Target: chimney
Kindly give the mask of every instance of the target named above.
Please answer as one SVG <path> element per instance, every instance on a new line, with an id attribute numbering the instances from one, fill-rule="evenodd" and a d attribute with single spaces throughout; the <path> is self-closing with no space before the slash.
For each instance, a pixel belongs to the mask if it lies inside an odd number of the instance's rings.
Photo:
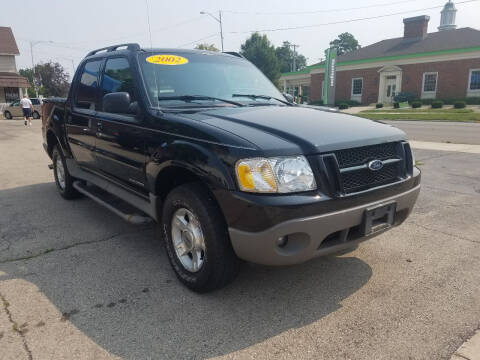
<path id="1" fill-rule="evenodd" d="M 430 17 L 426 15 L 422 15 L 420 16 L 412 17 L 403 19 L 404 27 L 404 38 L 413 40 L 414 39 L 422 39 L 426 36 L 428 28 L 428 24 Z"/>

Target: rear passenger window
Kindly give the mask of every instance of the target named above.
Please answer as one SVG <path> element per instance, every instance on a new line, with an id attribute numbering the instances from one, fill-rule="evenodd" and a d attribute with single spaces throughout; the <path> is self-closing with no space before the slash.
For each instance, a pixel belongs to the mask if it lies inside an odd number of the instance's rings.
<path id="1" fill-rule="evenodd" d="M 129 64 L 128 60 L 125 58 L 112 58 L 107 60 L 104 71 L 104 74 L 102 84 L 103 96 L 109 93 L 116 92 L 125 92 L 129 93 L 131 101 L 135 101 L 135 96 L 132 73 Z"/>
<path id="2" fill-rule="evenodd" d="M 98 76 L 102 60 L 96 60 L 87 62 L 84 67 L 82 73 L 77 90 L 76 89 L 75 106 L 86 109 L 95 110 L 95 105 L 97 100 L 98 90 Z"/>

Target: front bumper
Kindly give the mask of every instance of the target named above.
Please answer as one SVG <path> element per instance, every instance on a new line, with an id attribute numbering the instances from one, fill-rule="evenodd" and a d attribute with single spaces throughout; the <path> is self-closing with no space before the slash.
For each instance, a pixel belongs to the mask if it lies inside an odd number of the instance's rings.
<path id="1" fill-rule="evenodd" d="M 417 199 L 420 189 L 420 184 L 414 187 L 401 193 L 362 205 L 314 216 L 287 220 L 262 231 L 254 232 L 244 231 L 229 227 L 229 232 L 232 245 L 238 257 L 251 262 L 267 265 L 286 265 L 304 262 L 315 257 L 337 252 L 346 249 L 386 231 L 379 231 L 364 237 L 359 230 L 364 218 L 365 210 L 375 206 L 395 202 L 396 206 L 395 220 L 394 225 L 398 225 L 404 221 L 410 213 Z M 281 248 L 278 244 L 279 239 L 288 235 L 288 243 Z"/>

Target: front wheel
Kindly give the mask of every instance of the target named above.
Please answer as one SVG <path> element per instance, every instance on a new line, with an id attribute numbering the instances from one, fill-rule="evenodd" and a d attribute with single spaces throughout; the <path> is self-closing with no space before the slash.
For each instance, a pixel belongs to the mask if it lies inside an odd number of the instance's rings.
<path id="1" fill-rule="evenodd" d="M 33 119 L 39 119 L 40 117 L 40 113 L 39 115 L 38 111 L 34 111 L 32 115 Z"/>
<path id="2" fill-rule="evenodd" d="M 12 118 L 12 116 L 10 112 L 9 111 L 5 111 L 4 113 L 4 117 L 9 120 L 13 119 Z"/>
<path id="3" fill-rule="evenodd" d="M 75 179 L 69 174 L 65 159 L 60 147 L 56 145 L 52 153 L 53 167 L 54 176 L 56 185 L 59 192 L 62 197 L 68 200 L 78 198 L 80 194 L 73 186 L 73 182 Z"/>
<path id="4" fill-rule="evenodd" d="M 165 201 L 162 218 L 162 226 L 169 260 L 179 280 L 192 290 L 200 293 L 214 290 L 223 287 L 232 280 L 238 272 L 240 260 L 236 256 L 231 245 L 226 224 L 216 203 L 205 187 L 198 183 L 194 183 L 179 186 L 170 192 Z"/>

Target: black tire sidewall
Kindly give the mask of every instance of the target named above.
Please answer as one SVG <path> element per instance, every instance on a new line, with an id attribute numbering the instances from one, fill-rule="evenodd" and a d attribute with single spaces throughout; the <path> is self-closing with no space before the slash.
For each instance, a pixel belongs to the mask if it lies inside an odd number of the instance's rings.
<path id="1" fill-rule="evenodd" d="M 12 119 L 11 113 L 9 111 L 5 111 L 4 113 L 4 117 L 9 120 Z"/>
<path id="2" fill-rule="evenodd" d="M 214 204 L 212 199 L 208 196 L 205 188 L 198 184 L 187 184 L 174 189 L 167 197 L 164 204 L 161 224 L 168 257 L 176 275 L 187 287 L 197 292 L 207 292 L 223 286 L 235 276 L 239 261 L 231 247 L 227 229 L 221 214 Z M 191 272 L 184 268 L 176 254 L 173 244 L 171 233 L 171 220 L 175 211 L 181 208 L 188 209 L 196 216 L 200 223 L 204 237 L 206 251 L 202 268 L 197 272 Z M 232 264 L 228 275 L 224 277 L 221 273 L 225 272 L 225 262 Z"/>
<path id="3" fill-rule="evenodd" d="M 40 114 L 36 111 L 33 111 L 32 115 L 33 119 L 38 119 L 40 118 Z"/>
<path id="4" fill-rule="evenodd" d="M 61 149 L 56 145 L 53 150 L 52 154 L 53 168 L 55 183 L 58 190 L 61 196 L 66 199 L 73 199 L 79 197 L 80 195 L 73 186 L 74 177 L 73 179 L 68 171 L 67 165 Z M 64 168 L 65 183 L 65 187 L 63 190 L 59 184 L 57 174 L 57 161 L 56 161 L 59 156 Z"/>
<path id="5" fill-rule="evenodd" d="M 205 222 L 202 218 L 196 206 L 192 204 L 195 201 L 188 200 L 183 197 L 182 194 L 177 194 L 180 196 L 169 199 L 168 198 L 165 204 L 162 219 L 162 226 L 164 238 L 166 242 L 167 253 L 169 260 L 177 275 L 182 281 L 194 286 L 203 284 L 207 279 L 209 275 L 209 266 L 210 268 L 209 258 L 210 252 L 208 239 L 210 235 L 208 229 L 205 229 Z M 171 233 L 171 221 L 174 213 L 181 208 L 185 208 L 192 212 L 198 219 L 200 223 L 204 237 L 206 250 L 204 256 L 204 262 L 202 267 L 199 271 L 194 273 L 190 272 L 184 268 L 176 254 L 173 244 Z"/>

